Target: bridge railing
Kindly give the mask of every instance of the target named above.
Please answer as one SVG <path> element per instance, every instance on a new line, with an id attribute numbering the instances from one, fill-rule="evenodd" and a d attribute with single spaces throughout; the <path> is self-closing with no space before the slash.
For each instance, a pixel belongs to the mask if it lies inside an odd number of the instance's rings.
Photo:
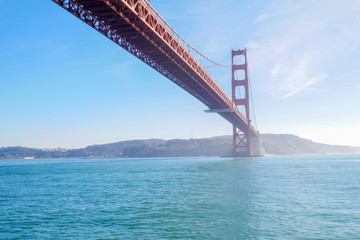
<path id="1" fill-rule="evenodd" d="M 171 49 L 175 52 L 202 78 L 222 99 L 222 101 L 226 102 L 227 107 L 231 108 L 233 106 L 232 102 L 226 94 L 222 90 L 218 85 L 211 77 L 207 71 L 201 65 L 190 52 L 194 52 L 204 58 L 210 61 L 215 64 L 214 62 L 203 55 L 194 48 L 175 31 L 156 11 L 146 0 L 140 0 L 136 2 L 135 1 L 133 6 L 131 6 L 137 13 L 140 18 L 151 28 L 157 33 L 159 37 L 163 39 Z"/>
<path id="2" fill-rule="evenodd" d="M 193 55 L 193 52 L 208 60 L 209 60 L 195 49 L 176 32 L 155 10 L 146 0 L 52 0 L 120 46 L 171 80 L 206 104 L 210 108 L 223 108 L 234 109 L 237 111 L 230 113 L 218 113 L 234 124 L 241 125 L 248 124 L 248 120 L 241 113 L 234 104 Z M 125 25 L 127 21 L 125 29 L 132 28 L 128 33 L 121 30 L 117 31 L 117 25 Z M 163 57 L 167 56 L 168 60 L 164 63 L 162 58 L 158 63 L 153 59 L 159 59 L 156 55 Z M 187 74 L 185 77 L 178 75 L 180 78 L 175 77 L 181 71 Z M 167 63 L 169 67 L 177 66 L 177 69 L 165 69 Z M 195 85 L 202 88 L 200 91 L 191 87 Z M 139 43 L 139 39 L 144 39 L 144 44 Z M 116 18 L 120 20 L 120 23 L 114 22 Z M 156 56 L 151 56 L 154 50 Z M 140 48 L 145 46 L 145 50 Z M 152 49 L 149 51 L 150 44 Z M 214 65 L 216 63 L 210 60 Z"/>

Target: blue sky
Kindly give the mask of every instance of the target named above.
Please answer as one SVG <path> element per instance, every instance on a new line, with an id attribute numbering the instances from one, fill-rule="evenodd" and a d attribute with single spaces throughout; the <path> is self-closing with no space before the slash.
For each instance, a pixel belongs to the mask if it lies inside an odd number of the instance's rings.
<path id="1" fill-rule="evenodd" d="M 197 138 L 231 134 L 232 126 L 216 114 L 207 114 L 202 111 L 207 107 L 162 76 L 49 0 L 29 0 L 10 1 L 0 0 L 0 110 L 0 146 L 55 147 L 74 148 L 131 139 L 162 138 Z M 152 4 L 157 10 L 184 38 L 205 55 L 217 61 L 223 59 L 231 49 L 247 47 L 258 129 L 263 133 L 289 133 L 324 143 L 335 144 L 360 145 L 360 30 L 360 1 L 307 0 L 302 1 L 280 0 L 261 1 L 217 0 L 209 1 L 201 0 L 167 1 L 153 0 Z"/>

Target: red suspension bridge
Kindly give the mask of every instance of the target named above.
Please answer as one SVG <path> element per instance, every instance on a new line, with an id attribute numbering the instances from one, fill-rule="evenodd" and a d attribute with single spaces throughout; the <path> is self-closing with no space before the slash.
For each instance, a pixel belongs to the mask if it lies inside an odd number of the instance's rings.
<path id="1" fill-rule="evenodd" d="M 200 53 L 181 37 L 157 12 L 148 1 L 144 0 L 52 0 L 57 4 L 99 32 L 182 88 L 202 102 L 210 109 L 205 112 L 214 112 L 220 115 L 233 125 L 233 156 L 248 156 L 261 155 L 261 141 L 260 134 L 251 123 L 250 116 L 250 87 L 246 50 L 231 50 L 231 64 L 216 63 Z M 231 99 L 227 96 L 231 94 Z"/>

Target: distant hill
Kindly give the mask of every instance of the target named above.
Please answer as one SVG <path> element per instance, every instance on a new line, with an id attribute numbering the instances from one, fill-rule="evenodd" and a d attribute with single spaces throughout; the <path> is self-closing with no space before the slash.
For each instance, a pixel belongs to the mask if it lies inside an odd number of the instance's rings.
<path id="1" fill-rule="evenodd" d="M 21 147 L 12 147 L 0 148 L 0 158 L 22 158 L 26 157 L 43 158 L 55 158 L 86 157 L 176 157 L 199 156 L 226 156 L 231 154 L 232 148 L 232 136 L 221 136 L 217 137 L 198 139 L 188 139 L 190 140 L 180 139 L 167 140 L 157 139 L 122 141 L 114 143 L 88 146 L 87 148 L 64 150 L 66 149 L 45 150 Z M 288 155 L 311 154 L 341 154 L 360 153 L 360 147 L 340 146 L 317 143 L 310 140 L 301 138 L 297 136 L 288 134 L 263 134 L 262 137 L 263 146 L 266 154 L 273 155 Z"/>
<path id="2" fill-rule="evenodd" d="M 331 145 L 313 142 L 312 140 L 301 138 L 297 136 L 288 134 L 262 134 L 262 143 L 266 154 L 275 155 L 288 155 L 311 154 L 341 154 L 356 153 L 360 153 L 360 147 L 343 146 L 335 145 Z"/>

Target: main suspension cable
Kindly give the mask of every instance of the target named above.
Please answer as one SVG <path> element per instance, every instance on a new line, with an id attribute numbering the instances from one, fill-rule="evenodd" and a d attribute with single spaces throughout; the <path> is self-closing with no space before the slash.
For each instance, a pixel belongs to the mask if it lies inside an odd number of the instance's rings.
<path id="1" fill-rule="evenodd" d="M 254 116 L 255 128 L 258 130 L 257 122 L 256 117 L 255 106 L 253 98 L 252 86 L 250 77 L 249 66 L 248 67 L 248 77 L 249 87 L 251 99 L 251 102 Z"/>
<path id="2" fill-rule="evenodd" d="M 221 62 L 216 62 L 210 59 L 201 53 L 197 50 L 189 43 L 183 38 L 167 23 L 165 19 L 161 17 L 161 16 L 152 6 L 149 2 L 148 0 L 143 0 L 146 4 L 153 12 L 153 13 L 157 15 L 158 18 L 162 20 L 162 21 L 172 32 L 175 35 L 189 48 L 190 48 L 198 54 L 207 60 L 211 62 L 215 65 L 227 67 L 225 66 L 232 66 L 230 65 L 225 65 L 221 64 L 222 60 Z M 228 56 L 223 60 L 227 59 Z"/>

